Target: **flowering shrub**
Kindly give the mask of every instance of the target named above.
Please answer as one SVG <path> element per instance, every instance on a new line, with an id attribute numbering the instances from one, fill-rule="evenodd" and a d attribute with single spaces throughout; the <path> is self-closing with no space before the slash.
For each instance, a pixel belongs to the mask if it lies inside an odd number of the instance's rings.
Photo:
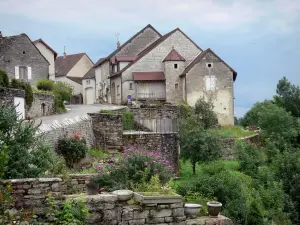
<path id="1" fill-rule="evenodd" d="M 95 182 L 101 184 L 99 185 L 109 191 L 124 188 L 133 188 L 137 186 L 143 180 L 150 181 L 151 177 L 157 174 L 161 183 L 164 184 L 168 182 L 172 177 L 172 169 L 168 160 L 167 160 L 160 155 L 158 153 L 144 150 L 139 150 L 133 147 L 129 147 L 124 150 L 120 157 L 116 159 L 114 163 L 103 164 L 98 166 L 98 175 L 94 179 Z"/>
<path id="2" fill-rule="evenodd" d="M 58 154 L 61 154 L 64 158 L 68 167 L 71 168 L 82 159 L 85 157 L 88 149 L 86 145 L 86 140 L 77 133 L 76 134 L 75 132 L 74 137 L 69 138 L 63 137 L 65 138 L 58 140 L 58 145 L 56 150 Z"/>

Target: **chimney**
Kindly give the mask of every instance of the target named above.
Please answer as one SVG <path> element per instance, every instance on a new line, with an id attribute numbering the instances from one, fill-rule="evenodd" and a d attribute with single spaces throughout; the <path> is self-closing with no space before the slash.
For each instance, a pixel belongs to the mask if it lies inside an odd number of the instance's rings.
<path id="1" fill-rule="evenodd" d="M 0 33 L 0 38 L 4 37 L 3 36 L 1 30 Z"/>
<path id="2" fill-rule="evenodd" d="M 66 57 L 66 46 L 64 46 L 64 48 L 63 59 L 67 58 Z"/>
<path id="3" fill-rule="evenodd" d="M 120 46 L 120 42 L 118 40 L 117 44 L 117 48 L 121 47 Z"/>

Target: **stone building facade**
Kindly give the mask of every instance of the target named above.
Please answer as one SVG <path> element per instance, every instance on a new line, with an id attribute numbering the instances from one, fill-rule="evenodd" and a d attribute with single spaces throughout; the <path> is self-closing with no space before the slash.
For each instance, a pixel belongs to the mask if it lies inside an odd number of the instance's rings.
<path id="1" fill-rule="evenodd" d="M 19 34 L 21 35 L 11 36 L 5 37 L 1 35 L 0 38 L 0 68 L 8 73 L 10 79 L 22 79 L 34 85 L 38 80 L 43 79 L 48 79 L 49 73 L 49 63 L 45 57 L 41 53 L 26 34 Z"/>
<path id="2" fill-rule="evenodd" d="M 184 101 L 193 106 L 198 98 L 203 98 L 213 103 L 221 125 L 234 125 L 234 101 L 233 83 L 236 79 L 237 73 L 210 49 L 204 51 L 183 32 L 178 28 L 168 33 L 159 37 L 138 54 L 131 56 L 131 61 L 127 64 L 122 66 L 118 66 L 116 70 L 107 71 L 106 75 L 109 74 L 110 84 L 110 91 L 108 95 L 112 103 L 117 104 L 127 104 L 130 98 L 133 101 L 145 101 L 150 100 L 163 101 L 174 104 Z M 118 61 L 118 57 L 112 56 L 107 57 L 105 63 L 114 68 L 115 61 Z M 120 50 L 119 55 L 124 53 Z"/>
<path id="3" fill-rule="evenodd" d="M 31 119 L 39 117 L 51 115 L 55 113 L 55 105 L 54 107 L 55 102 L 54 95 L 48 94 L 40 94 L 34 93 L 33 96 L 33 100 L 32 105 L 28 111 L 26 113 L 26 118 L 30 118 Z"/>

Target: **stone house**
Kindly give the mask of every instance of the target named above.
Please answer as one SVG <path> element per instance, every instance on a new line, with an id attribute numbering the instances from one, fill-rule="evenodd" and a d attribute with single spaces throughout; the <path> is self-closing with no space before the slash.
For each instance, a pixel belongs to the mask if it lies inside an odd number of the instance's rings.
<path id="1" fill-rule="evenodd" d="M 43 79 L 48 79 L 49 75 L 49 63 L 48 61 L 39 50 L 26 34 L 23 34 L 11 36 L 3 36 L 0 31 L 0 69 L 5 70 L 8 74 L 10 79 L 21 79 L 34 85 L 38 80 Z"/>
<path id="2" fill-rule="evenodd" d="M 49 79 L 54 81 L 55 79 L 55 60 L 57 56 L 58 55 L 56 51 L 51 48 L 48 44 L 41 39 L 39 39 L 32 42 L 35 44 L 35 45 L 47 60 L 50 63 L 49 68 Z"/>
<path id="3" fill-rule="evenodd" d="M 178 28 L 162 36 L 151 26 L 150 24 L 130 40 L 129 44 L 140 43 L 139 36 L 146 37 L 141 39 L 148 43 L 141 46 L 144 47 L 130 47 L 136 51 L 123 51 L 121 46 L 113 53 L 106 58 L 101 60 L 99 65 L 95 64 L 96 76 L 96 88 L 99 80 L 97 72 L 101 67 L 101 77 L 110 88 L 106 87 L 107 101 L 116 104 L 127 104 L 129 99 L 134 101 L 157 100 L 173 103 L 184 101 L 193 106 L 198 98 L 202 97 L 213 102 L 219 121 L 221 125 L 234 125 L 234 106 L 233 83 L 236 79 L 237 73 L 210 49 L 204 51 L 183 32 Z M 124 48 L 130 49 L 126 41 Z M 153 35 L 145 34 L 146 31 Z"/>
<path id="4" fill-rule="evenodd" d="M 94 104 L 96 101 L 95 95 L 96 93 L 96 87 L 95 72 L 95 68 L 91 68 L 84 76 L 82 79 L 83 93 L 83 103 L 86 104 Z"/>
<path id="5" fill-rule="evenodd" d="M 55 81 L 59 81 L 64 82 L 68 84 L 72 87 L 73 91 L 73 95 L 83 94 L 82 79 L 87 72 L 94 66 L 93 62 L 88 56 L 86 53 L 83 53 L 67 55 L 65 52 L 63 56 L 61 56 L 57 57 L 55 61 Z"/>

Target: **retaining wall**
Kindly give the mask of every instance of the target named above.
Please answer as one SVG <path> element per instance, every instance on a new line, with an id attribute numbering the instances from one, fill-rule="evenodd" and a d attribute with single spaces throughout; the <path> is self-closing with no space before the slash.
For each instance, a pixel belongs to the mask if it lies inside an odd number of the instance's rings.
<path id="1" fill-rule="evenodd" d="M 31 108 L 26 112 L 26 117 L 29 119 L 31 119 L 39 117 L 51 115 L 55 113 L 54 99 L 54 95 L 48 94 L 40 94 L 34 93 L 33 96 L 33 100 Z"/>

